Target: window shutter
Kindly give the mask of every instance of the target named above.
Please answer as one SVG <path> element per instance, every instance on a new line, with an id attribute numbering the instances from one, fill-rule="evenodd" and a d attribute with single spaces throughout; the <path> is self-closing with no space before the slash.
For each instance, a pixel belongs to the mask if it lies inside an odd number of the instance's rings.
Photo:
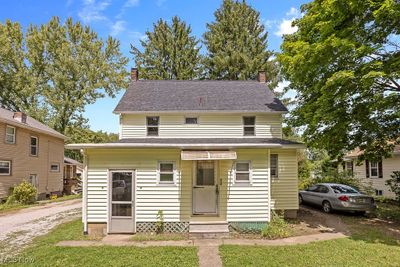
<path id="1" fill-rule="evenodd" d="M 377 177 L 382 178 L 383 178 L 383 170 L 382 161 L 379 161 L 378 166 L 378 174 L 379 176 Z"/>
<path id="2" fill-rule="evenodd" d="M 365 161 L 366 173 L 366 178 L 369 178 L 370 177 L 369 170 L 369 161 L 367 160 Z"/>

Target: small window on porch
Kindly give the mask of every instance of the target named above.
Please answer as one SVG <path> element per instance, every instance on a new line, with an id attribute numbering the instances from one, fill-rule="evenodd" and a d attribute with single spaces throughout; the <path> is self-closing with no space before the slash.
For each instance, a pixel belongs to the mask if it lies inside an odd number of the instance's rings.
<path id="1" fill-rule="evenodd" d="M 159 184 L 173 184 L 175 179 L 175 166 L 174 162 L 159 162 L 158 171 L 158 178 Z"/>
<path id="2" fill-rule="evenodd" d="M 240 161 L 235 163 L 235 183 L 250 183 L 251 171 L 251 169 L 250 162 Z"/>
<path id="3" fill-rule="evenodd" d="M 271 177 L 275 179 L 279 177 L 278 174 L 278 154 L 271 154 L 270 157 L 270 169 Z"/>

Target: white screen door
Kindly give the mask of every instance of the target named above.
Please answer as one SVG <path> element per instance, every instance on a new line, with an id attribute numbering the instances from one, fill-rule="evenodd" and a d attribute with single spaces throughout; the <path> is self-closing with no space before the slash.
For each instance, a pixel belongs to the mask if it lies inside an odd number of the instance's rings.
<path id="1" fill-rule="evenodd" d="M 130 233 L 134 232 L 134 176 L 132 171 L 110 171 L 110 179 L 109 183 L 110 187 L 110 193 L 109 197 L 110 201 L 109 209 L 109 233 Z"/>
<path id="2" fill-rule="evenodd" d="M 218 190 L 216 183 L 216 178 L 215 161 L 198 161 L 196 167 L 196 174 L 194 178 L 193 195 L 193 214 L 199 214 L 197 215 L 206 214 L 217 214 Z"/>

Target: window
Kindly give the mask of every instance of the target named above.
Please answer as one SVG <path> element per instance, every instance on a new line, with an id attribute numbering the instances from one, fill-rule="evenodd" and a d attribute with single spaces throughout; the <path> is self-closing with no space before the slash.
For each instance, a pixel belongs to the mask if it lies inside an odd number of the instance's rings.
<path id="1" fill-rule="evenodd" d="M 254 136 L 255 134 L 255 118 L 254 116 L 252 117 L 243 117 L 244 132 L 244 136 Z"/>
<path id="2" fill-rule="evenodd" d="M 38 137 L 32 136 L 31 135 L 30 151 L 30 155 L 33 156 L 37 156 L 38 154 Z"/>
<path id="3" fill-rule="evenodd" d="M 50 171 L 53 172 L 59 172 L 60 170 L 60 164 L 58 163 L 52 163 L 50 167 Z"/>
<path id="4" fill-rule="evenodd" d="M 185 124 L 198 124 L 198 118 L 196 117 L 186 117 L 185 120 Z"/>
<path id="5" fill-rule="evenodd" d="M 370 171 L 371 177 L 378 177 L 378 163 L 376 162 L 370 162 Z"/>
<path id="6" fill-rule="evenodd" d="M 16 140 L 15 136 L 16 128 L 12 126 L 8 126 L 7 124 L 6 129 L 6 143 L 11 144 L 15 144 Z"/>
<path id="7" fill-rule="evenodd" d="M 158 136 L 159 124 L 159 117 L 153 116 L 155 117 L 147 117 L 147 136 Z"/>
<path id="8" fill-rule="evenodd" d="M 353 161 L 348 161 L 344 164 L 346 164 L 345 166 L 347 171 L 349 172 L 347 173 L 353 174 Z"/>
<path id="9" fill-rule="evenodd" d="M 349 186 L 343 185 L 333 185 L 329 186 L 331 187 L 334 192 L 334 193 L 339 194 L 353 194 L 360 193 L 357 190 Z"/>
<path id="10" fill-rule="evenodd" d="M 250 171 L 251 167 L 250 166 L 250 162 L 236 162 L 235 167 L 235 181 L 236 183 L 240 183 L 244 182 L 245 183 L 249 183 L 250 181 Z"/>
<path id="11" fill-rule="evenodd" d="M 375 190 L 375 195 L 378 196 L 382 196 L 383 195 L 383 191 L 381 190 Z"/>
<path id="12" fill-rule="evenodd" d="M 133 196 L 132 198 L 133 186 L 133 173 L 128 171 L 111 171 L 111 204 L 112 208 L 111 217 L 132 217 L 132 202 Z"/>
<path id="13" fill-rule="evenodd" d="M 274 178 L 278 178 L 278 154 L 271 154 L 270 157 L 270 169 L 271 177 Z"/>
<path id="14" fill-rule="evenodd" d="M 174 183 L 175 169 L 175 164 L 172 162 L 160 162 L 158 168 L 159 183 L 162 184 L 172 184 Z"/>
<path id="15" fill-rule="evenodd" d="M 196 180 L 196 185 L 199 186 L 211 186 L 215 185 L 215 162 L 213 161 L 197 161 Z"/>
<path id="16" fill-rule="evenodd" d="M 329 193 L 329 189 L 325 186 L 323 185 L 319 185 L 315 192 L 322 193 Z"/>
<path id="17" fill-rule="evenodd" d="M 11 175 L 11 161 L 7 161 L 1 160 L 0 163 L 0 175 Z"/>

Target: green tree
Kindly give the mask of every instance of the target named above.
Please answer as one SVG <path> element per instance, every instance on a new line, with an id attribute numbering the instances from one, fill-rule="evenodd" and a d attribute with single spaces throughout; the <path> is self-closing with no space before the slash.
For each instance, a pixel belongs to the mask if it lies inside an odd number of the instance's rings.
<path id="1" fill-rule="evenodd" d="M 178 17 L 174 16 L 171 25 L 161 19 L 153 26 L 153 31 L 146 31 L 147 40 L 140 40 L 145 51 L 142 52 L 131 44 L 131 53 L 133 54 L 136 65 L 142 78 L 157 80 L 162 79 L 167 80 L 171 79 L 184 80 L 198 78 L 201 72 L 201 57 L 199 53 L 200 47 L 198 44 L 199 42 L 195 37 L 191 35 L 191 27 Z"/>
<path id="2" fill-rule="evenodd" d="M 128 74 L 125 67 L 129 59 L 122 56 L 119 48 L 120 42 L 110 37 L 104 42 L 99 36 L 87 26 L 83 26 L 79 22 L 75 23 L 70 17 L 61 25 L 59 18 L 53 17 L 48 24 L 37 26 L 31 25 L 24 35 L 19 24 L 6 21 L 5 25 L 0 24 L 0 99 L 3 106 L 12 110 L 22 110 L 34 117 L 48 124 L 62 133 L 66 133 L 68 128 L 83 121 L 82 114 L 86 106 L 107 95 L 113 97 L 118 90 L 127 86 L 127 78 Z"/>
<path id="3" fill-rule="evenodd" d="M 291 126 L 302 127 L 304 140 L 312 147 L 326 149 L 332 157 L 340 157 L 347 151 L 360 147 L 364 152 L 360 159 L 367 158 L 374 159 L 388 156 L 393 147 L 393 143 L 400 135 L 400 42 L 400 2 L 393 0 L 366 1 L 362 0 L 315 0 L 302 6 L 303 17 L 293 23 L 299 30 L 293 34 L 284 36 L 281 53 L 278 57 L 285 78 L 290 81 L 290 87 L 298 92 L 297 102 L 291 118 Z"/>
<path id="4" fill-rule="evenodd" d="M 215 17 L 215 21 L 211 23 L 207 24 L 208 31 L 204 34 L 204 42 L 208 50 L 208 55 L 204 61 L 207 75 L 212 79 L 247 80 L 256 78 L 258 71 L 262 70 L 266 71 L 268 82 L 271 88 L 275 87 L 278 81 L 278 67 L 276 61 L 270 60 L 273 53 L 267 50 L 267 33 L 264 26 L 260 20 L 260 14 L 244 1 L 224 0 L 222 6 L 214 13 Z"/>
<path id="5" fill-rule="evenodd" d="M 393 192 L 397 201 L 400 202 L 400 171 L 394 171 L 393 174 L 389 175 L 392 177 L 384 183 L 387 184 L 385 185 L 389 186 L 391 192 Z"/>

